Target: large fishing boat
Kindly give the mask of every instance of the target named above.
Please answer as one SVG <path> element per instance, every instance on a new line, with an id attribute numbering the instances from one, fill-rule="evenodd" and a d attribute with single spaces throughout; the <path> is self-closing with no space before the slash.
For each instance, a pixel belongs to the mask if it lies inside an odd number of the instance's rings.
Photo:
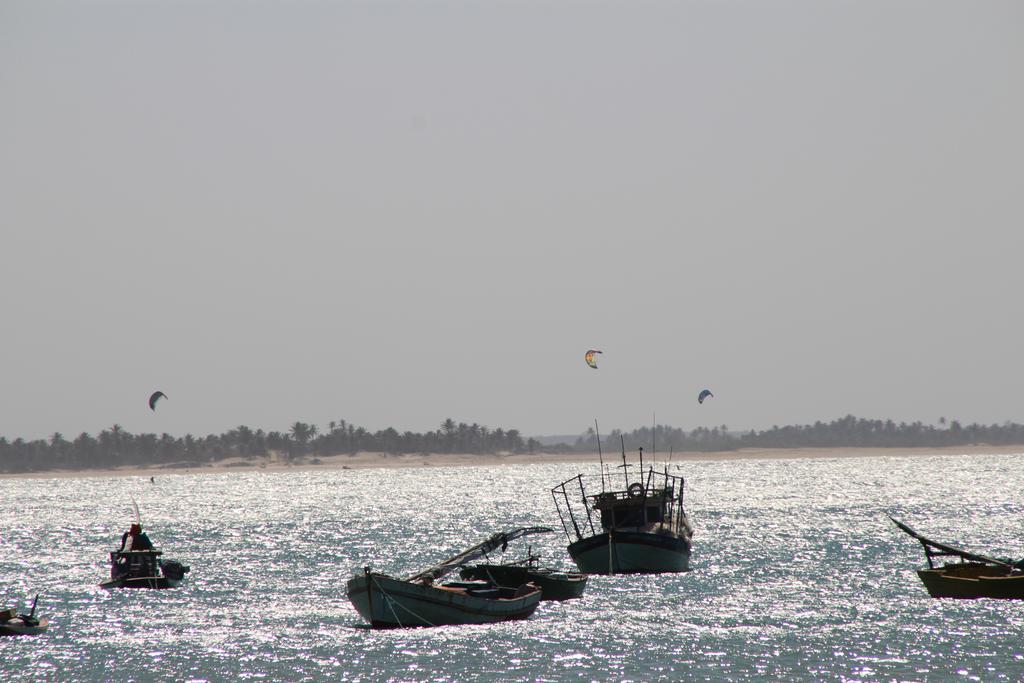
<path id="1" fill-rule="evenodd" d="M 347 595 L 358 613 L 373 627 L 400 627 L 490 623 L 528 618 L 534 612 L 542 597 L 540 589 L 531 583 L 515 586 L 501 586 L 485 581 L 435 583 L 449 573 L 498 549 L 504 550 L 511 540 L 534 533 L 551 532 L 547 527 L 529 527 L 495 534 L 486 540 L 432 567 L 407 578 L 402 579 L 371 571 L 368 567 L 347 582 Z"/>
<path id="2" fill-rule="evenodd" d="M 1024 574 L 1020 567 L 1021 562 L 998 559 L 968 552 L 924 537 L 904 523 L 889 517 L 899 528 L 922 544 L 929 567 L 916 571 L 931 597 L 969 599 L 985 598 L 1006 599 L 1024 599 Z M 936 558 L 954 557 L 958 562 L 947 562 L 939 566 L 932 560 Z"/>
<path id="3" fill-rule="evenodd" d="M 669 473 L 667 463 L 660 473 L 652 465 L 645 471 L 643 465 L 643 449 L 640 448 L 639 478 L 631 479 L 623 447 L 622 477 L 606 475 L 602 458 L 601 475 L 578 475 L 552 488 L 552 493 L 568 542 L 569 554 L 582 572 L 598 574 L 679 572 L 688 571 L 693 531 L 683 507 L 684 478 Z M 600 492 L 595 492 L 599 480 Z"/>

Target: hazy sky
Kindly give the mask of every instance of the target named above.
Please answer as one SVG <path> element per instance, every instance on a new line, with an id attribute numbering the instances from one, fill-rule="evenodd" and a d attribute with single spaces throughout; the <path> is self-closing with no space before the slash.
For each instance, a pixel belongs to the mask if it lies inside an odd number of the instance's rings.
<path id="1" fill-rule="evenodd" d="M 756 428 L 852 415 L 903 420 L 1024 421 L 1024 2 L 846 1 L 594 2 L 120 2 L 0 0 L 0 436 L 38 438 L 59 430 L 68 438 L 119 423 L 129 430 L 205 434 L 240 425 L 283 430 L 296 419 L 319 424 L 341 418 L 369 428 L 434 429 L 447 417 L 536 434 L 581 432 L 597 417 L 604 429 L 659 423 Z M 597 372 L 582 361 L 588 346 L 604 349 Z M 170 397 L 151 414 L 145 400 L 157 388 Z M 706 386 L 717 396 L 698 407 L 696 393 Z"/>

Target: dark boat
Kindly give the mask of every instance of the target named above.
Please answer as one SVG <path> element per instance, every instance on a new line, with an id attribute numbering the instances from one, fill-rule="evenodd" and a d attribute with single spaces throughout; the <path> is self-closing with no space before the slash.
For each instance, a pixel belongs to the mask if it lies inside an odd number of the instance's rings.
<path id="1" fill-rule="evenodd" d="M 623 489 L 614 489 L 610 476 L 600 475 L 600 493 L 590 493 L 597 485 L 598 476 L 581 474 L 554 487 L 551 492 L 569 543 L 568 552 L 582 573 L 596 574 L 681 572 L 688 570 L 693 532 L 683 507 L 684 478 L 668 473 L 667 465 L 663 472 L 656 472 L 653 467 L 643 471 L 643 448 L 640 448 L 640 478 L 631 481 L 623 449 Z"/>
<path id="2" fill-rule="evenodd" d="M 551 530 L 543 527 L 531 527 L 495 534 L 483 542 L 411 577 L 400 579 L 365 569 L 347 582 L 347 595 L 358 613 L 373 627 L 387 628 L 491 623 L 528 618 L 533 613 L 542 598 L 540 588 L 528 582 L 517 586 L 496 586 L 486 581 L 434 583 L 462 565 L 480 558 L 522 536 Z"/>
<path id="3" fill-rule="evenodd" d="M 38 601 L 37 593 L 29 614 L 17 614 L 14 609 L 8 609 L 0 610 L 0 636 L 38 635 L 45 632 L 48 628 L 48 620 L 35 617 L 36 606 Z"/>
<path id="4" fill-rule="evenodd" d="M 482 580 L 498 586 L 516 586 L 531 582 L 542 590 L 542 600 L 562 601 L 582 597 L 587 583 L 586 574 L 563 572 L 540 566 L 538 557 L 529 550 L 525 559 L 500 564 L 484 563 L 463 567 L 460 571 L 460 575 L 463 579 Z"/>
<path id="5" fill-rule="evenodd" d="M 143 529 L 138 505 L 133 496 L 132 503 L 135 521 L 122 537 L 120 548 L 109 555 L 111 579 L 98 585 L 103 589 L 124 588 L 136 588 L 163 589 L 177 587 L 184 579 L 191 567 L 174 560 L 161 559 L 162 552 L 156 549 Z"/>
<path id="6" fill-rule="evenodd" d="M 1024 575 L 1018 563 L 975 554 L 926 538 L 905 524 L 889 516 L 891 520 L 903 531 L 920 542 L 924 549 L 929 568 L 916 571 L 931 597 L 936 598 L 975 599 L 980 598 L 1009 599 L 1024 599 Z M 936 565 L 933 558 L 955 557 L 961 561 Z"/>
<path id="7" fill-rule="evenodd" d="M 136 588 L 165 589 L 179 586 L 185 578 L 185 574 L 190 571 L 190 567 L 174 560 L 161 560 L 162 551 L 153 550 L 141 550 L 139 551 L 114 551 L 110 553 L 111 579 L 98 585 L 103 589 L 124 588 Z"/>

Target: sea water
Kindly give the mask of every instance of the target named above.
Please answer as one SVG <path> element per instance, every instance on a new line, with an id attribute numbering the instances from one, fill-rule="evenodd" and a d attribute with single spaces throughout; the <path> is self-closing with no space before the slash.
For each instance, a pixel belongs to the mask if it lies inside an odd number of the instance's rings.
<path id="1" fill-rule="evenodd" d="M 316 471 L 157 474 L 155 484 L 146 477 L 99 477 L 0 480 L 0 600 L 22 608 L 38 592 L 40 614 L 50 619 L 50 632 L 36 638 L 0 638 L 0 680 L 274 680 L 553 680 L 1020 680 L 1024 675 L 1024 602 L 931 600 L 913 571 L 925 563 L 921 546 L 888 521 L 889 512 L 928 536 L 992 556 L 1024 557 L 1024 455 L 935 456 L 673 462 L 673 472 L 686 476 L 686 505 L 695 529 L 692 571 L 684 574 L 591 577 L 583 600 L 542 604 L 529 620 L 491 625 L 388 630 L 367 629 L 344 595 L 346 579 L 366 567 L 398 576 L 412 574 L 500 530 L 533 525 L 555 526 L 559 533 L 528 537 L 510 545 L 509 554 L 521 554 L 530 543 L 550 565 L 572 566 L 549 488 L 582 470 L 596 473 L 598 466 L 565 464 Z M 107 555 L 132 520 L 131 496 L 139 502 L 145 528 L 165 556 L 192 565 L 186 583 L 178 589 L 104 591 L 97 584 L 109 577 Z"/>

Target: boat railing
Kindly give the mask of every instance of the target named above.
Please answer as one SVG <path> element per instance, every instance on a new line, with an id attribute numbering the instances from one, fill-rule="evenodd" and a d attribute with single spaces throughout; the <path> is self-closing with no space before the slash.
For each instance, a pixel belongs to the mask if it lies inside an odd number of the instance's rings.
<path id="1" fill-rule="evenodd" d="M 680 533 L 687 528 L 683 508 L 684 478 L 664 471 L 658 472 L 653 466 L 636 481 L 630 481 L 628 474 L 624 472 L 623 489 L 606 490 L 607 478 L 599 475 L 578 475 L 555 486 L 551 491 L 567 539 L 572 542 L 574 536 L 578 540 L 587 535 L 596 535 L 599 528 L 607 530 L 617 528 L 637 528 L 648 526 L 648 522 L 657 523 L 660 528 Z M 631 516 L 628 521 L 616 519 L 615 509 L 642 507 L 641 513 Z M 656 503 L 658 508 L 654 520 L 649 520 L 647 513 L 648 503 Z M 590 493 L 587 489 L 594 490 L 599 482 L 601 488 L 599 493 Z M 609 513 L 610 517 L 600 514 L 594 512 Z M 595 515 L 598 519 L 595 525 Z"/>
<path id="2" fill-rule="evenodd" d="M 162 551 L 154 550 L 143 550 L 139 551 L 111 551 L 110 554 L 111 561 L 115 561 L 122 558 L 129 560 L 136 559 L 141 560 L 144 558 L 149 558 L 154 559 L 158 558 L 163 554 Z"/>
<path id="3" fill-rule="evenodd" d="M 134 551 L 111 551 L 110 555 L 112 579 L 121 576 L 158 576 L 158 559 L 163 553 L 157 550 L 136 550 Z"/>
<path id="4" fill-rule="evenodd" d="M 601 493 L 588 495 L 588 498 L 596 505 L 628 501 L 637 501 L 641 499 L 653 500 L 665 498 L 670 499 L 673 495 L 673 487 L 644 487 L 638 482 L 631 485 L 636 488 L 628 489 L 624 491 L 609 491 Z"/>

